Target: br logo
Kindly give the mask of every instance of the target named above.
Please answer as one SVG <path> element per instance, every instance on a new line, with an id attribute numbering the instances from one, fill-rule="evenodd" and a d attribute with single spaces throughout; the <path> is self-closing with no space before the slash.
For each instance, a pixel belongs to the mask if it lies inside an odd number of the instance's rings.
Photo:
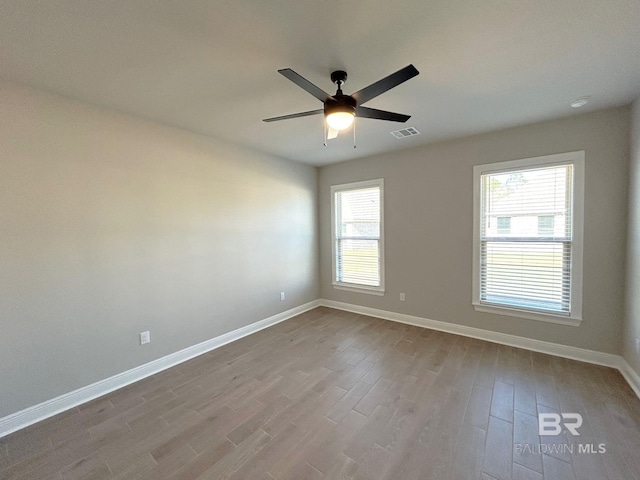
<path id="1" fill-rule="evenodd" d="M 583 422 L 582 414 L 576 413 L 564 413 L 560 414 L 552 413 L 540 413 L 538 416 L 538 435 L 557 436 L 562 432 L 562 425 L 574 436 L 579 436 L 578 428 L 580 428 Z"/>

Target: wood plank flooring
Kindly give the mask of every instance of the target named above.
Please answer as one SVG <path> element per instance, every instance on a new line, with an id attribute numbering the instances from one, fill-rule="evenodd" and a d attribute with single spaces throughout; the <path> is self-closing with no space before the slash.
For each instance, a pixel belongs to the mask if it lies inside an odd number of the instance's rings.
<path id="1" fill-rule="evenodd" d="M 419 480 L 630 480 L 640 478 L 640 401 L 615 370 L 472 339 L 325 308 L 318 308 L 1 439 L 0 444 L 0 479 L 16 479 L 237 480 L 301 480 L 306 479 Z M 565 431 L 558 436 L 538 436 L 538 413 L 580 412 L 584 420 L 578 438 Z M 604 445 L 607 453 L 582 453 L 577 444 Z"/>

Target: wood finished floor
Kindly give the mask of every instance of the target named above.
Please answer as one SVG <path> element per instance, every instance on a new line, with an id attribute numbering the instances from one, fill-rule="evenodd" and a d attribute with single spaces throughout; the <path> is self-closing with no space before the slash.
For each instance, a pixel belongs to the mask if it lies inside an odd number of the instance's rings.
<path id="1" fill-rule="evenodd" d="M 617 371 L 533 352 L 320 307 L 16 433 L 0 440 L 0 479 L 14 479 L 141 479 L 229 479 L 236 480 L 335 479 L 624 480 L 640 478 L 640 402 Z M 581 436 L 538 437 L 537 413 L 576 412 L 584 416 Z M 605 444 L 606 454 L 590 454 L 564 451 L 562 444 Z M 518 445 L 536 445 L 535 452 L 518 452 Z M 541 443 L 554 450 L 541 455 Z"/>

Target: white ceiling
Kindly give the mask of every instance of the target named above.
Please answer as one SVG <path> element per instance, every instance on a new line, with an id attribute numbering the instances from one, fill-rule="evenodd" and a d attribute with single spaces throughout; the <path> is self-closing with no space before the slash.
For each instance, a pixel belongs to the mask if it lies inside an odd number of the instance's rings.
<path id="1" fill-rule="evenodd" d="M 0 0 L 0 77 L 306 163 L 320 165 L 466 135 L 628 103 L 640 95 L 640 0 L 341 0 L 164 0 Z M 330 93 L 336 91 L 329 78 L 330 71 L 343 68 L 349 74 L 344 93 L 354 92 L 413 62 L 421 74 L 370 102 L 366 106 L 413 115 L 405 125 L 368 119 L 357 119 L 357 150 L 352 149 L 352 135 L 344 135 L 323 147 L 322 115 L 266 124 L 260 119 L 323 107 L 319 101 L 277 73 L 277 69 L 289 67 Z M 404 126 L 415 126 L 422 135 L 399 140 L 388 133 Z M 575 110 L 568 103 L 584 94 L 593 97 L 588 106 Z"/>

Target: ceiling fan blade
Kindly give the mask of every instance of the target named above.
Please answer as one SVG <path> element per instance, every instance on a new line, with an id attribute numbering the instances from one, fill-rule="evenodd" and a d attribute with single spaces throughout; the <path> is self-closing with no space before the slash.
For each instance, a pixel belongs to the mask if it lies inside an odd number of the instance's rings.
<path id="1" fill-rule="evenodd" d="M 287 115 L 263 119 L 264 122 L 270 122 L 283 120 L 302 117 L 325 113 L 323 109 L 314 110 Z"/>
<path id="2" fill-rule="evenodd" d="M 411 64 L 402 69 L 366 87 L 351 95 L 356 101 L 358 105 L 360 105 L 368 101 L 393 88 L 419 74 L 419 71 Z"/>
<path id="3" fill-rule="evenodd" d="M 330 127 L 328 127 L 327 139 L 332 139 L 337 138 L 339 131 Z"/>
<path id="4" fill-rule="evenodd" d="M 325 102 L 330 95 L 303 77 L 298 74 L 290 68 L 278 70 L 278 72 L 297 85 L 315 97 L 322 102 Z"/>
<path id="5" fill-rule="evenodd" d="M 358 106 L 356 109 L 356 116 L 358 117 L 375 119 L 391 121 L 400 122 L 406 122 L 411 116 L 392 112 L 375 109 L 366 107 Z"/>

